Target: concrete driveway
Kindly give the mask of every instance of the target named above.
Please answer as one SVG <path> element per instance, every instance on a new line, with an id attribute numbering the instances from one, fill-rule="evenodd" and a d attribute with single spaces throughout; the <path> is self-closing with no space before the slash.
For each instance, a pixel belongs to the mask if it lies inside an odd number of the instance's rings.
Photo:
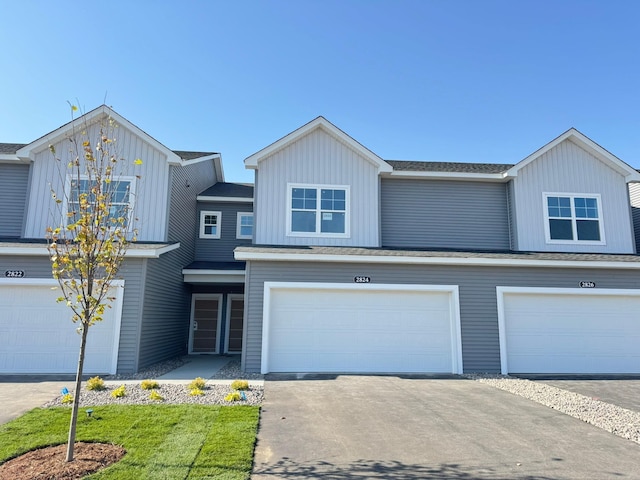
<path id="1" fill-rule="evenodd" d="M 518 396 L 467 379 L 405 379 L 389 376 L 339 376 L 331 379 L 282 380 L 277 377 L 265 381 L 265 400 L 262 411 L 252 479 L 307 479 L 320 477 L 330 479 L 377 478 L 410 480 L 419 479 L 523 479 L 534 480 L 640 478 L 640 445 Z"/>
<path id="2" fill-rule="evenodd" d="M 51 400 L 60 394 L 60 390 L 65 386 L 71 391 L 75 384 L 75 377 L 56 376 L 32 376 L 2 375 L 0 378 L 0 424 L 3 424 L 13 419 L 34 408 L 38 407 Z"/>

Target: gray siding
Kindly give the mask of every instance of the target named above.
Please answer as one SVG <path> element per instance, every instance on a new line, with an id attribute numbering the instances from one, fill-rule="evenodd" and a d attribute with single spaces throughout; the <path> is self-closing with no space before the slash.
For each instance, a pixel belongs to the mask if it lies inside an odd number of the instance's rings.
<path id="1" fill-rule="evenodd" d="M 227 262 L 234 261 L 233 251 L 236 246 L 245 245 L 251 245 L 252 239 L 236 239 L 237 223 L 237 212 L 252 212 L 252 203 L 226 203 L 198 202 L 198 207 L 197 218 L 199 223 L 200 211 L 214 211 L 221 212 L 222 217 L 221 232 L 220 239 L 204 238 L 200 238 L 196 234 L 196 247 L 195 260 L 200 261 L 214 261 Z"/>
<path id="2" fill-rule="evenodd" d="M 122 266 L 118 278 L 124 279 L 125 283 L 120 335 L 120 340 L 117 369 L 118 373 L 130 373 L 136 370 L 139 333 L 139 321 L 140 317 L 143 279 L 144 279 L 145 259 L 127 259 Z M 25 256 L 16 257 L 0 256 L 0 271 L 16 269 L 25 271 L 26 278 L 52 278 L 50 261 L 48 257 Z M 75 328 L 70 319 L 69 328 Z"/>
<path id="3" fill-rule="evenodd" d="M 581 280 L 595 281 L 598 288 L 640 289 L 640 276 L 636 271 L 552 268 L 477 267 L 406 265 L 268 262 L 248 262 L 245 298 L 245 338 L 244 367 L 247 371 L 256 372 L 260 370 L 262 337 L 263 295 L 264 281 L 352 283 L 355 275 L 369 275 L 373 283 L 392 284 L 459 285 L 463 364 L 464 372 L 500 372 L 500 360 L 497 310 L 496 286 L 516 286 L 576 288 Z"/>
<path id="4" fill-rule="evenodd" d="M 507 204 L 509 219 L 510 248 L 513 250 L 518 250 L 517 222 L 516 210 L 515 205 L 515 197 L 514 182 L 508 182 L 507 187 Z"/>
<path id="5" fill-rule="evenodd" d="M 0 163 L 0 205 L 2 205 L 2 209 L 0 209 L 0 237 L 21 237 L 27 196 L 30 165 L 26 164 L 6 164 Z"/>
<path id="6" fill-rule="evenodd" d="M 188 340 L 188 329 L 190 314 L 190 290 L 183 280 L 182 269 L 195 259 L 195 238 L 198 232 L 197 201 L 197 194 L 216 182 L 213 161 L 205 161 L 186 167 L 172 167 L 168 239 L 173 242 L 179 241 L 181 245 L 179 249 L 169 252 L 156 259 L 149 259 L 144 292 L 144 307 L 142 315 L 140 338 L 140 346 L 137 369 L 143 368 L 154 363 L 185 353 Z"/>
<path id="7" fill-rule="evenodd" d="M 602 253 L 634 253 L 634 243 L 632 225 L 628 205 L 627 185 L 623 176 L 571 141 L 567 139 L 520 170 L 514 179 L 515 197 L 515 211 L 518 221 L 517 228 L 518 249 L 526 251 L 594 252 Z M 587 194 L 601 194 L 602 218 L 606 245 L 546 244 L 543 192 L 554 193 Z"/>
<path id="8" fill-rule="evenodd" d="M 256 215 L 255 238 L 256 244 L 282 245 L 330 245 L 353 246 L 379 246 L 379 206 L 378 167 L 321 128 L 311 132 L 285 148 L 273 154 L 259 163 L 259 183 L 256 175 L 256 189 L 253 195 L 261 211 Z M 287 236 L 287 183 L 319 185 L 346 185 L 350 187 L 350 238 L 340 238 Z"/>
<path id="9" fill-rule="evenodd" d="M 382 246 L 389 247 L 450 248 L 507 250 L 510 246 L 506 191 L 506 186 L 502 183 L 400 179 L 384 178 L 381 181 L 381 212 Z"/>
<path id="10" fill-rule="evenodd" d="M 631 208 L 633 222 L 636 252 L 640 252 L 640 184 L 630 184 L 629 187 L 630 204 Z"/>

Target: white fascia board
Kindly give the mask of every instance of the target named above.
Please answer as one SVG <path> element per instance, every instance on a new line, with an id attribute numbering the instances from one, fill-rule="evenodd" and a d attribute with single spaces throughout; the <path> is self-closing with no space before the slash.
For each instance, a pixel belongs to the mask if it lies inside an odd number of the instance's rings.
<path id="1" fill-rule="evenodd" d="M 245 270 L 207 270 L 187 269 L 183 269 L 182 273 L 184 274 L 183 282 L 192 284 L 197 283 L 245 283 Z"/>
<path id="2" fill-rule="evenodd" d="M 185 160 L 180 163 L 183 166 L 187 166 L 207 161 L 215 160 L 220 158 L 220 154 L 211 154 L 213 155 L 209 155 L 192 159 L 188 160 Z"/>
<path id="3" fill-rule="evenodd" d="M 577 261 L 559 260 L 498 259 L 494 258 L 427 257 L 399 256 L 340 255 L 277 253 L 241 252 L 235 251 L 234 255 L 236 260 L 247 261 L 280 261 L 342 263 L 400 264 L 423 265 L 446 265 L 479 266 L 524 267 L 588 268 L 635 269 L 640 269 L 640 262 Z"/>
<path id="4" fill-rule="evenodd" d="M 290 133 L 268 146 L 248 157 L 244 161 L 246 169 L 257 169 L 260 161 L 313 131 L 320 128 L 324 130 L 344 143 L 377 166 L 379 173 L 391 173 L 393 170 L 391 166 L 380 157 L 348 135 L 323 117 L 320 116 Z"/>
<path id="5" fill-rule="evenodd" d="M 21 158 L 17 155 L 15 154 L 0 154 L 0 162 L 5 163 L 13 163 L 17 162 L 24 163 L 29 163 L 31 159 L 25 158 Z"/>
<path id="6" fill-rule="evenodd" d="M 508 179 L 504 173 L 491 174 L 479 173 L 451 172 L 437 172 L 415 171 L 393 171 L 390 175 L 391 177 L 404 178 L 420 178 L 446 180 L 446 179 L 455 180 L 491 181 L 506 182 Z"/>
<path id="7" fill-rule="evenodd" d="M 130 249 L 126 251 L 125 258 L 158 258 L 163 254 L 176 249 L 180 247 L 180 243 L 175 243 L 177 244 L 166 245 L 162 247 L 155 248 L 151 246 L 143 248 Z M 49 256 L 49 252 L 46 245 L 39 245 L 34 247 L 13 246 L 11 247 L 0 247 L 0 255 L 25 256 Z"/>
<path id="8" fill-rule="evenodd" d="M 211 196 L 205 196 L 199 195 L 197 197 L 197 201 L 210 202 L 215 202 L 238 203 L 253 203 L 254 199 L 245 197 L 233 197 Z"/>

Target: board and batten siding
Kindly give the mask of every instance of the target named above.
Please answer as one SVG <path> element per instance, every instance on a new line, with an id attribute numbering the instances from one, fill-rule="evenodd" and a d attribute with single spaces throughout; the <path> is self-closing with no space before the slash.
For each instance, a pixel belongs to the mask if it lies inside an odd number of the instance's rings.
<path id="1" fill-rule="evenodd" d="M 142 313 L 138 369 L 186 353 L 187 349 L 191 291 L 184 281 L 181 270 L 195 260 L 195 239 L 198 235 L 197 194 L 217 182 L 213 161 L 204 161 L 187 166 L 171 166 L 171 187 L 168 237 L 171 242 L 180 242 L 180 248 L 164 254 L 157 259 L 148 259 L 144 295 L 144 307 Z"/>
<path id="2" fill-rule="evenodd" d="M 136 259 L 132 258 L 124 261 L 117 278 L 125 281 L 124 290 L 117 369 L 117 373 L 130 373 L 136 370 L 139 335 L 139 320 L 141 311 L 142 287 L 144 281 L 145 259 Z M 42 256 L 10 256 L 0 255 L 0 271 L 11 270 L 21 270 L 25 272 L 25 278 L 52 278 L 50 258 Z M 69 329 L 78 328 L 71 321 L 72 313 L 69 309 Z M 80 340 L 78 336 L 78 349 Z"/>
<path id="3" fill-rule="evenodd" d="M 166 235 L 168 188 L 169 167 L 166 155 L 124 127 L 120 125 L 115 134 L 118 155 L 126 160 L 126 164 L 122 164 L 121 175 L 140 175 L 136 181 L 134 214 L 139 219 L 136 223 L 139 241 L 166 241 Z M 30 193 L 25 229 L 25 238 L 43 238 L 47 226 L 57 223 L 60 219 L 54 216 L 55 209 L 51 194 L 51 188 L 61 197 L 65 187 L 64 171 L 60 172 L 60 167 L 66 167 L 66 159 L 70 158 L 69 148 L 70 142 L 64 138 L 55 144 L 56 156 L 62 159 L 61 165 L 55 161 L 48 148 L 36 153 L 32 165 L 32 173 Z M 99 131 L 99 124 L 95 123 L 88 128 L 89 138 L 96 139 Z M 143 165 L 134 165 L 134 160 L 139 158 L 143 161 Z"/>
<path id="4" fill-rule="evenodd" d="M 372 283 L 388 284 L 447 285 L 459 285 L 459 290 L 463 365 L 464 372 L 500 372 L 500 358 L 496 286 L 578 288 L 580 281 L 594 281 L 598 288 L 627 289 L 640 289 L 640 277 L 636 271 L 624 270 L 545 268 L 483 267 L 373 264 L 285 262 L 259 262 L 253 261 L 248 263 L 245 291 L 245 333 L 243 359 L 244 369 L 249 372 L 259 372 L 261 363 L 263 301 L 264 281 L 297 282 L 320 282 L 353 284 L 354 275 L 365 275 L 370 277 Z M 388 328 L 394 328 L 391 319 Z"/>
<path id="5" fill-rule="evenodd" d="M 198 225 L 198 235 L 196 235 L 196 247 L 195 260 L 200 261 L 223 262 L 231 262 L 235 261 L 233 252 L 236 246 L 244 246 L 253 244 L 251 239 L 237 239 L 237 212 L 252 212 L 252 203 L 204 202 L 198 202 L 198 206 L 197 219 L 200 220 L 200 212 L 205 211 L 211 211 L 220 212 L 222 216 L 222 220 L 220 234 L 220 238 L 199 238 L 199 231 L 200 225 Z"/>
<path id="6" fill-rule="evenodd" d="M 448 248 L 500 250 L 508 250 L 510 246 L 506 191 L 505 183 L 500 183 L 381 178 L 381 215 L 382 247 Z"/>
<path id="7" fill-rule="evenodd" d="M 0 237 L 20 237 L 22 232 L 29 180 L 30 164 L 6 164 L 0 163 L 0 204 L 2 207 L 0 210 Z"/>
<path id="8" fill-rule="evenodd" d="M 257 207 L 256 211 L 255 244 L 282 245 L 379 246 L 379 191 L 378 170 L 376 166 L 364 157 L 322 129 L 317 129 L 259 162 L 259 175 L 256 175 L 256 189 L 254 193 Z M 346 185 L 350 187 L 350 238 L 331 238 L 287 236 L 287 183 L 318 185 Z"/>
<path id="9" fill-rule="evenodd" d="M 566 140 L 521 169 L 513 180 L 515 193 L 515 213 L 517 220 L 517 249 L 523 251 L 548 251 L 610 253 L 634 253 L 634 241 L 627 186 L 623 176 L 571 141 Z M 604 228 L 605 245 L 551 244 L 546 242 L 543 192 L 587 194 L 599 194 L 601 198 L 601 217 Z"/>
<path id="10" fill-rule="evenodd" d="M 640 184 L 633 183 L 629 185 L 630 208 L 631 208 L 635 238 L 636 252 L 640 252 Z"/>

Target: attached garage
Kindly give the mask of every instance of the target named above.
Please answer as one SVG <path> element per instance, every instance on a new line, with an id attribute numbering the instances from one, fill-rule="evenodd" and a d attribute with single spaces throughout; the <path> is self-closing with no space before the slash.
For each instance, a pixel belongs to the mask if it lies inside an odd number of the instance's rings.
<path id="1" fill-rule="evenodd" d="M 32 374 L 75 373 L 77 368 L 80 338 L 76 331 L 77 326 L 71 322 L 71 311 L 65 304 L 56 302 L 60 292 L 55 281 L 51 279 L 0 279 L 0 373 L 13 374 Z M 122 280 L 114 287 L 116 300 L 112 304 L 112 308 L 106 310 L 103 321 L 96 324 L 90 328 L 87 342 L 84 372 L 88 374 L 116 373 L 122 306 Z"/>
<path id="2" fill-rule="evenodd" d="M 262 340 L 262 373 L 277 372 L 358 373 L 462 373 L 460 323 L 457 286 L 345 284 L 339 283 L 299 283 L 265 282 Z"/>
<path id="3" fill-rule="evenodd" d="M 640 290 L 524 288 L 520 287 L 497 287 L 501 361 L 502 373 L 604 374 L 640 373 Z"/>

